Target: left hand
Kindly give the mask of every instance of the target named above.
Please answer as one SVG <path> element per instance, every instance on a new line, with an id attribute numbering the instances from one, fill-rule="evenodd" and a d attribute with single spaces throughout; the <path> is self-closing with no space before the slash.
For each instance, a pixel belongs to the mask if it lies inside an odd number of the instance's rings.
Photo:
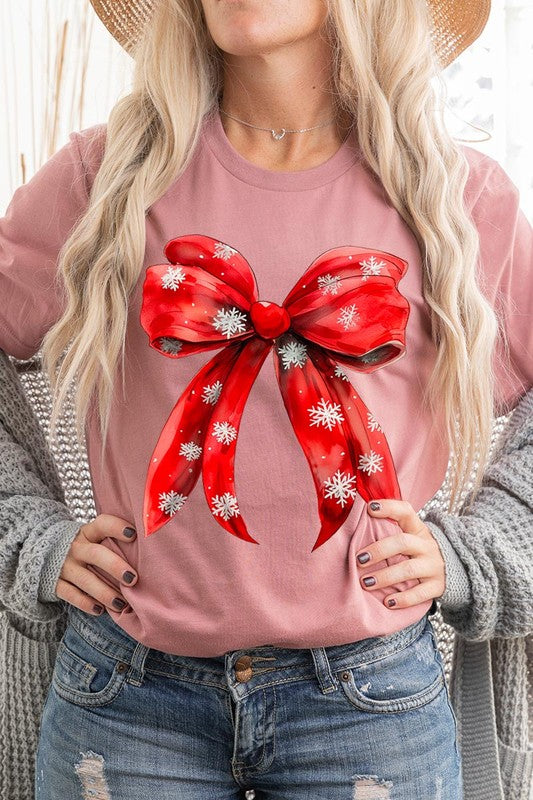
<path id="1" fill-rule="evenodd" d="M 373 511 L 367 502 L 367 512 L 373 517 L 386 517 L 397 521 L 402 531 L 363 547 L 356 555 L 356 564 L 362 576 L 360 579 L 361 587 L 367 591 L 386 587 L 399 582 L 415 579 L 421 580 L 418 585 L 403 591 L 389 594 L 383 601 L 386 606 L 393 609 L 412 606 L 442 595 L 446 586 L 445 565 L 438 544 L 429 529 L 418 516 L 409 502 L 395 499 L 378 499 L 382 509 Z M 371 565 L 398 554 L 403 554 L 411 557 L 398 563 L 376 571 L 371 569 Z M 360 564 L 357 557 L 362 552 L 369 552 L 370 558 L 365 564 Z M 377 582 L 368 588 L 363 581 L 363 577 L 373 576 Z M 390 607 L 388 601 L 392 598 L 397 601 Z"/>

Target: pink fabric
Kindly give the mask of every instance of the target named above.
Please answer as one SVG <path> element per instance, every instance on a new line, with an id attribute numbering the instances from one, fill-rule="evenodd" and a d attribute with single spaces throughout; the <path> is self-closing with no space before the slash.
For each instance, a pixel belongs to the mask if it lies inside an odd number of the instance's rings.
<path id="1" fill-rule="evenodd" d="M 165 263 L 163 247 L 170 238 L 190 233 L 207 234 L 240 251 L 253 266 L 262 299 L 280 304 L 307 266 L 325 250 L 342 245 L 371 246 L 405 258 L 410 266 L 398 286 L 411 307 L 404 357 L 365 376 L 344 366 L 352 383 L 386 433 L 403 496 L 418 511 L 441 487 L 450 455 L 440 438 L 444 420 L 434 420 L 422 409 L 421 396 L 437 354 L 431 342 L 428 307 L 423 299 L 420 251 L 413 233 L 387 200 L 379 181 L 365 168 L 350 138 L 320 166 L 298 172 L 271 172 L 245 159 L 230 145 L 218 114 L 205 119 L 203 134 L 188 168 L 147 212 L 145 261 L 131 301 L 127 333 L 124 395 L 117 375 L 109 438 L 100 470 L 101 444 L 95 418 L 87 420 L 87 446 L 97 513 L 115 514 L 134 524 L 139 533 L 132 545 L 107 539 L 103 543 L 126 559 L 140 573 L 136 587 L 120 586 L 132 610 L 109 613 L 125 631 L 148 646 L 174 654 L 211 656 L 264 643 L 288 647 L 328 646 L 391 633 L 419 619 L 430 608 L 431 600 L 406 609 L 388 609 L 382 601 L 393 589 L 366 591 L 361 587 L 354 555 L 366 545 L 399 531 L 396 521 L 371 518 L 360 495 L 342 527 L 322 547 L 310 552 L 320 525 L 310 468 L 292 429 L 276 381 L 272 357 L 267 358 L 251 390 L 243 413 L 235 459 L 235 484 L 239 507 L 258 546 L 224 532 L 211 515 L 200 480 L 183 506 L 158 532 L 144 539 L 142 520 L 143 493 L 149 461 L 159 434 L 178 396 L 214 351 L 169 360 L 151 348 L 138 316 L 146 266 Z M 13 357 L 28 358 L 38 350 L 44 334 L 62 311 L 53 281 L 58 250 L 85 206 L 104 149 L 106 124 L 71 133 L 69 140 L 26 184 L 17 189 L 0 224 L 0 346 Z M 500 309 L 509 338 L 514 378 L 496 362 L 503 411 L 511 409 L 533 383 L 533 229 L 520 208 L 518 190 L 495 159 L 463 145 L 471 169 L 464 195 L 481 237 L 480 275 L 487 298 Z M 94 568 L 112 586 L 120 585 L 106 573 Z M 397 591 L 417 584 L 411 581 L 394 584 Z"/>

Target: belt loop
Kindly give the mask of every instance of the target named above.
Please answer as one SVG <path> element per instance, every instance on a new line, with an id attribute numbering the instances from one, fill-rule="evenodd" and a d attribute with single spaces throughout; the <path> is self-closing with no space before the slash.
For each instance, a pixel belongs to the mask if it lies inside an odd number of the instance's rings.
<path id="1" fill-rule="evenodd" d="M 315 648 L 310 648 L 310 650 L 314 663 L 316 675 L 322 692 L 327 693 L 338 689 L 338 683 L 336 679 L 332 674 L 328 658 L 324 647 L 319 647 Z"/>
<path id="2" fill-rule="evenodd" d="M 140 642 L 138 642 L 135 647 L 131 660 L 131 665 L 126 680 L 131 684 L 138 686 L 142 685 L 144 678 L 144 666 L 150 647 Z"/>

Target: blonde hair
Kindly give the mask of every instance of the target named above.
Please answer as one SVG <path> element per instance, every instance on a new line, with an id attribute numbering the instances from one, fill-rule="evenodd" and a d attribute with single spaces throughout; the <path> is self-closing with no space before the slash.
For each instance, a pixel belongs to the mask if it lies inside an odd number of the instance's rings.
<path id="1" fill-rule="evenodd" d="M 480 237 L 463 204 L 463 191 L 468 175 L 468 160 L 445 128 L 431 82 L 436 76 L 444 90 L 444 83 L 429 34 L 430 18 L 425 0 L 356 0 L 328 0 L 327 28 L 332 54 L 332 88 L 336 105 L 350 113 L 364 160 L 379 178 L 392 204 L 413 232 L 419 244 L 423 263 L 423 292 L 431 318 L 431 336 L 437 347 L 437 359 L 423 398 L 435 416 L 444 411 L 445 433 L 452 457 L 449 508 L 452 512 L 470 477 L 476 492 L 489 456 L 494 416 L 492 354 L 499 327 L 497 317 L 475 281 Z M 145 213 L 187 166 L 198 141 L 203 116 L 216 105 L 223 86 L 222 53 L 208 33 L 199 0 L 158 0 L 153 17 L 136 49 L 132 92 L 118 101 L 109 115 L 104 156 L 92 187 L 88 208 L 65 242 L 58 257 L 58 277 L 66 294 L 66 311 L 45 336 L 42 347 L 43 366 L 53 389 L 51 428 L 52 437 L 70 386 L 77 382 L 74 409 L 79 442 L 83 439 L 85 422 L 94 389 L 103 439 L 107 436 L 113 377 L 120 355 L 124 366 L 124 345 L 129 297 L 139 280 L 145 253 Z"/>

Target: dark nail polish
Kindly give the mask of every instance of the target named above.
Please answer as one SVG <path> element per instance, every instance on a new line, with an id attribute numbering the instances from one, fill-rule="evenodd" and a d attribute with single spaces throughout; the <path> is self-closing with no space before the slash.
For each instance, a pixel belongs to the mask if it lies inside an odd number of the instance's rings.
<path id="1" fill-rule="evenodd" d="M 363 564 L 369 561 L 371 555 L 367 552 L 363 552 L 357 556 L 357 560 L 361 563 Z"/>
<path id="2" fill-rule="evenodd" d="M 125 571 L 123 574 L 123 580 L 128 584 L 132 582 L 135 578 L 135 574 L 130 571 Z"/>
<path id="3" fill-rule="evenodd" d="M 366 586 L 371 586 L 375 584 L 376 583 L 376 579 L 374 577 L 370 576 L 363 578 L 363 582 L 364 582 Z"/>
<path id="4" fill-rule="evenodd" d="M 136 530 L 134 528 L 130 527 L 125 527 L 122 534 L 128 538 L 132 538 L 136 534 Z"/>
<path id="5" fill-rule="evenodd" d="M 102 606 L 98 604 L 94 604 L 93 607 L 93 611 L 97 613 L 101 613 L 103 610 L 103 606 Z"/>
<path id="6" fill-rule="evenodd" d="M 388 606 L 392 606 L 396 605 L 396 599 L 392 598 L 391 597 L 388 601 L 387 599 L 387 604 Z"/>
<path id="7" fill-rule="evenodd" d="M 126 605 L 125 601 L 117 597 L 114 597 L 112 603 L 116 608 L 120 610 L 124 609 Z"/>
<path id="8" fill-rule="evenodd" d="M 380 503 L 376 501 L 372 501 L 370 504 L 370 506 L 371 510 L 376 511 L 381 509 L 381 505 Z"/>

